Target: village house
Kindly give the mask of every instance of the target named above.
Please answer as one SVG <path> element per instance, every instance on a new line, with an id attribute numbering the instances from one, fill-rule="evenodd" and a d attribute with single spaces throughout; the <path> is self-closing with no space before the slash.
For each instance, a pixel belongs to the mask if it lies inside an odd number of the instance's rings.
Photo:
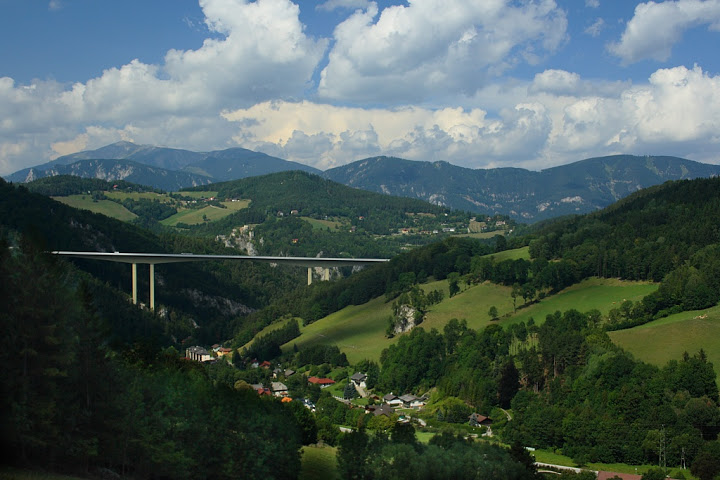
<path id="1" fill-rule="evenodd" d="M 329 378 L 321 378 L 313 376 L 312 376 L 307 379 L 309 383 L 318 385 L 322 388 L 326 388 L 336 383 L 335 382 L 335 381 Z"/>
<path id="2" fill-rule="evenodd" d="M 281 396 L 287 396 L 288 394 L 288 389 L 286 385 L 281 382 L 271 382 L 271 390 L 274 396 L 280 397 Z"/>
<path id="3" fill-rule="evenodd" d="M 190 360 L 195 361 L 203 362 L 212 360 L 214 358 L 206 349 L 199 346 L 193 346 L 186 349 L 185 357 Z"/>
<path id="4" fill-rule="evenodd" d="M 426 397 L 418 397 L 412 394 L 405 394 L 398 398 L 402 401 L 403 408 L 420 408 L 426 405 Z"/>
<path id="5" fill-rule="evenodd" d="M 469 417 L 469 425 L 474 427 L 485 426 L 489 426 L 492 424 L 492 420 L 490 418 L 477 413 L 472 413 Z"/>
<path id="6" fill-rule="evenodd" d="M 251 386 L 258 394 L 262 396 L 263 395 L 272 396 L 272 394 L 271 389 L 264 387 L 263 384 L 252 384 Z"/>
<path id="7" fill-rule="evenodd" d="M 365 411 L 366 414 L 372 414 L 376 416 L 384 415 L 389 418 L 394 413 L 394 409 L 386 404 L 381 405 L 372 405 L 366 406 Z"/>
<path id="8" fill-rule="evenodd" d="M 354 374 L 350 377 L 350 380 L 354 383 L 356 387 L 364 388 L 368 388 L 366 386 L 367 375 L 366 375 L 359 372 Z"/>
<path id="9" fill-rule="evenodd" d="M 232 353 L 232 349 L 230 348 L 221 347 L 216 350 L 217 357 L 223 357 Z"/>
<path id="10" fill-rule="evenodd" d="M 403 401 L 397 396 L 391 393 L 384 395 L 383 398 L 383 402 L 388 405 L 393 406 L 401 406 L 403 405 Z"/>

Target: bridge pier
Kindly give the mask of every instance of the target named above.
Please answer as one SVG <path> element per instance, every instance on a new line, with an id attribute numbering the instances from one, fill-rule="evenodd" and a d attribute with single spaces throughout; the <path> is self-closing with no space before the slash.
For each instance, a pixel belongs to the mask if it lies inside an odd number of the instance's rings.
<path id="1" fill-rule="evenodd" d="M 330 279 L 330 267 L 325 267 L 327 268 L 323 268 L 321 276 L 321 281 L 329 281 Z M 313 267 L 308 267 L 307 285 L 311 285 L 312 283 L 313 271 Z"/>
<path id="2" fill-rule="evenodd" d="M 134 305 L 137 305 L 137 263 L 132 263 L 132 300 Z"/>
<path id="3" fill-rule="evenodd" d="M 149 266 L 150 288 L 150 310 L 154 312 L 155 306 L 155 294 L 154 271 L 154 263 L 150 263 Z"/>
<path id="4" fill-rule="evenodd" d="M 150 293 L 150 310 L 154 311 L 155 298 L 154 271 L 154 264 L 149 262 L 149 271 Z M 137 305 L 137 263 L 132 263 L 132 301 L 134 305 Z"/>

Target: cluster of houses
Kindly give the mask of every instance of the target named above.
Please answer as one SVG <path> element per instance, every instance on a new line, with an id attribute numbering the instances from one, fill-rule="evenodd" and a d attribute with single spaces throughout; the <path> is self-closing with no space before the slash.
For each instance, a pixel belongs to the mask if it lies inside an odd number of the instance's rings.
<path id="1" fill-rule="evenodd" d="M 413 408 L 418 409 L 423 407 L 426 405 L 428 398 L 426 394 L 420 397 L 411 394 L 407 394 L 400 396 L 394 395 L 392 392 L 382 397 L 383 402 L 391 407 L 404 408 Z"/>
<path id="2" fill-rule="evenodd" d="M 205 362 L 212 362 L 227 355 L 231 355 L 233 349 L 221 347 L 218 343 L 212 346 L 212 353 L 200 346 L 194 346 L 186 348 L 185 354 L 185 358 L 192 361 Z"/>
<path id="3" fill-rule="evenodd" d="M 419 397 L 412 394 L 397 395 L 390 393 L 382 397 L 372 396 L 376 404 L 365 406 L 366 414 L 392 416 L 396 408 L 413 409 L 420 409 L 426 405 L 428 398 L 426 394 Z M 214 361 L 218 358 L 231 353 L 231 349 L 222 347 L 216 344 L 212 348 L 213 354 L 200 346 L 187 347 L 186 352 L 186 358 L 193 361 L 205 362 Z M 282 398 L 283 403 L 292 401 L 289 395 L 288 387 L 280 381 L 273 381 L 268 388 L 263 383 L 251 385 L 258 394 Z M 359 371 L 348 378 L 355 387 L 361 394 L 367 387 L 367 375 Z M 478 413 L 474 413 L 469 416 L 469 425 L 474 426 L 488 426 L 492 424 L 492 420 Z M 321 388 L 326 388 L 337 383 L 332 378 L 311 376 L 306 380 L 311 384 L 317 385 Z M 291 369 L 274 368 L 273 373 L 273 379 L 288 378 L 297 372 Z M 250 367 L 268 369 L 272 367 L 271 362 L 267 361 L 259 362 L 254 360 Z M 314 412 L 315 406 L 310 400 L 301 399 L 304 405 Z"/>

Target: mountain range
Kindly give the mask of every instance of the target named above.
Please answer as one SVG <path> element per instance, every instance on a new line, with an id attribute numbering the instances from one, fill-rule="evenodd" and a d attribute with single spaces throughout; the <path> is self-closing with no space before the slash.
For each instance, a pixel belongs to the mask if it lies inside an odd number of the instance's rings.
<path id="1" fill-rule="evenodd" d="M 530 223 L 562 215 L 586 213 L 600 209 L 638 190 L 672 180 L 712 177 L 720 174 L 720 167 L 671 156 L 643 156 L 619 155 L 586 159 L 573 163 L 538 171 L 515 168 L 474 169 L 456 166 L 446 162 L 423 162 L 383 156 L 364 159 L 322 172 L 309 166 L 241 148 L 201 152 L 119 142 L 94 150 L 81 152 L 61 157 L 51 162 L 14 173 L 6 177 L 11 182 L 25 182 L 51 175 L 67 174 L 109 180 L 126 180 L 168 190 L 291 170 L 303 170 L 352 187 L 398 196 L 417 198 L 442 206 L 486 214 L 503 214 L 523 222 Z"/>

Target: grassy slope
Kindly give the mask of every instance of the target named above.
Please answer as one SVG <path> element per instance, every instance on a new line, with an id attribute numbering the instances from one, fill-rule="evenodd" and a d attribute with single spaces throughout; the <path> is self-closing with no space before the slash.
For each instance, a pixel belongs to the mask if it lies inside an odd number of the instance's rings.
<path id="1" fill-rule="evenodd" d="M 325 230 L 334 231 L 343 225 L 341 221 L 335 220 L 326 220 L 316 219 L 309 217 L 299 217 L 303 220 L 311 224 L 312 228 L 316 230 Z"/>
<path id="2" fill-rule="evenodd" d="M 597 309 L 605 315 L 613 308 L 617 307 L 626 299 L 637 301 L 657 289 L 658 285 L 645 282 L 632 282 L 610 279 L 591 278 L 583 281 L 562 291 L 558 294 L 544 299 L 535 304 L 518 310 L 516 314 L 502 323 L 517 323 L 528 320 L 532 316 L 536 323 L 542 323 L 548 314 L 552 314 L 556 311 L 565 311 L 571 309 L 575 309 L 582 312 L 586 312 L 593 309 Z M 518 298 L 518 304 L 522 303 L 522 298 Z"/>
<path id="3" fill-rule="evenodd" d="M 470 328 L 476 329 L 483 328 L 490 324 L 491 320 L 487 313 L 491 306 L 496 306 L 500 315 L 508 314 L 512 312 L 511 288 L 499 285 L 488 283 L 466 287 L 458 294 L 449 299 L 448 281 L 427 283 L 424 287 L 426 292 L 437 289 L 444 291 L 445 297 L 442 302 L 430 308 L 422 325 L 427 329 L 435 328 L 441 331 L 444 325 L 453 318 L 466 320 Z"/>
<path id="4" fill-rule="evenodd" d="M 332 480 L 339 479 L 339 474 L 337 468 L 337 456 L 336 458 L 337 449 L 332 447 L 303 446 L 302 465 L 299 477 L 300 480 Z"/>
<path id="5" fill-rule="evenodd" d="M 283 350 L 291 349 L 294 343 L 300 348 L 316 344 L 335 344 L 345 353 L 352 364 L 364 359 L 378 359 L 383 349 L 393 343 L 397 339 L 386 339 L 384 333 L 388 324 L 387 320 L 391 313 L 391 303 L 385 303 L 384 297 L 380 297 L 360 306 L 349 306 L 342 310 L 301 328 L 301 336 L 284 345 Z"/>
<path id="6" fill-rule="evenodd" d="M 488 283 L 467 287 L 458 295 L 448 299 L 447 281 L 433 282 L 422 286 L 427 291 L 438 289 L 445 291 L 445 299 L 439 304 L 431 307 L 422 326 L 426 329 L 435 328 L 441 331 L 444 325 L 452 318 L 466 319 L 469 327 L 476 329 L 483 328 L 492 322 L 487 314 L 491 305 L 497 306 L 500 315 L 509 315 L 499 321 L 502 326 L 528 319 L 532 316 L 539 325 L 548 314 L 573 308 L 583 312 L 596 308 L 605 314 L 625 299 L 639 299 L 656 289 L 657 285 L 638 282 L 627 282 L 611 279 L 589 279 L 529 307 L 518 310 L 517 314 L 512 315 L 511 288 Z M 386 303 L 384 298 L 377 298 L 363 305 L 349 307 L 301 328 L 301 336 L 285 345 L 283 349 L 290 349 L 294 343 L 300 348 L 320 343 L 337 345 L 347 356 L 351 364 L 363 359 L 378 360 L 383 349 L 394 343 L 398 337 L 387 339 L 385 333 L 390 315 L 392 302 Z"/>
<path id="7" fill-rule="evenodd" d="M 635 355 L 639 359 L 660 366 L 665 364 L 671 359 L 679 360 L 685 351 L 691 354 L 697 353 L 701 348 L 705 350 L 709 360 L 714 364 L 716 371 L 720 373 L 720 306 L 716 306 L 706 310 L 683 312 L 642 325 L 631 329 L 613 332 L 609 334 L 613 342 Z"/>
<path id="8" fill-rule="evenodd" d="M 157 200 L 162 203 L 172 203 L 175 201 L 168 196 L 170 195 L 151 192 L 134 192 L 112 191 L 104 192 L 105 196 L 111 199 L 122 201 L 126 199 L 129 199 L 137 201 L 141 199 L 153 200 Z"/>
<path id="9" fill-rule="evenodd" d="M 235 202 L 220 202 L 227 208 L 222 208 L 210 205 L 200 209 L 190 209 L 182 210 L 175 214 L 161 221 L 161 225 L 174 226 L 181 222 L 189 225 L 200 224 L 204 222 L 203 215 L 210 221 L 218 220 L 237 211 L 248 207 L 250 202 L 249 199 Z"/>
<path id="10" fill-rule="evenodd" d="M 489 255 L 488 256 L 492 257 L 496 262 L 500 262 L 506 260 L 516 260 L 521 259 L 530 260 L 529 248 L 528 246 L 519 248 L 508 250 Z"/>
<path id="11" fill-rule="evenodd" d="M 94 203 L 91 195 L 71 195 L 73 196 L 56 197 L 52 197 L 53 199 L 75 208 L 88 210 L 95 213 L 99 213 L 123 221 L 130 221 L 138 216 L 128 210 L 123 206 L 115 202 L 108 200 L 100 200 Z"/>

